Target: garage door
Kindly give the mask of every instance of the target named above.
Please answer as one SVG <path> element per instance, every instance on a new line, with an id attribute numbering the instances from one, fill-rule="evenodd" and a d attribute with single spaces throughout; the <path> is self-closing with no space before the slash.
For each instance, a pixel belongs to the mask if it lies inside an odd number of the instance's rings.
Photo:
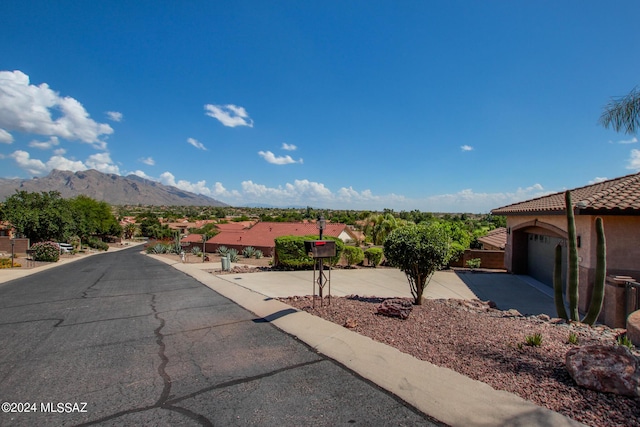
<path id="1" fill-rule="evenodd" d="M 555 253 L 555 246 L 561 242 L 563 250 L 562 262 L 563 280 L 563 285 L 566 281 L 566 244 L 564 239 L 546 235 L 529 233 L 528 236 L 528 274 L 537 280 L 548 286 L 553 287 L 553 277 Z"/>

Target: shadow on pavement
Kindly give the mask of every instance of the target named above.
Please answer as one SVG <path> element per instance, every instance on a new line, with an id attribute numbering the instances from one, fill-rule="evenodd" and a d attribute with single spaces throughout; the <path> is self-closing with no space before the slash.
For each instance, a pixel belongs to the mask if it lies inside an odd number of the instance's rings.
<path id="1" fill-rule="evenodd" d="M 271 322 L 287 315 L 294 313 L 296 313 L 298 310 L 291 308 L 292 309 L 287 309 L 281 310 L 265 317 L 256 319 L 253 320 L 254 323 L 266 323 Z"/>
<path id="2" fill-rule="evenodd" d="M 492 300 L 500 310 L 517 309 L 522 315 L 529 315 L 546 314 L 552 317 L 556 317 L 554 298 L 544 293 L 517 276 L 504 272 L 495 272 L 475 271 L 457 270 L 456 274 L 480 300 Z"/>

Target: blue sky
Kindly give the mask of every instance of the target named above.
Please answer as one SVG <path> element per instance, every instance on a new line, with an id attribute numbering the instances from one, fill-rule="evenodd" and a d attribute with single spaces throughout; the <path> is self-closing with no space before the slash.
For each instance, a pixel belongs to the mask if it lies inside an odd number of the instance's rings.
<path id="1" fill-rule="evenodd" d="M 92 168 L 122 175 L 134 174 L 212 197 L 232 205 L 309 206 L 334 209 L 409 210 L 482 213 L 513 202 L 640 171 L 640 147 L 637 138 L 600 127 L 597 120 L 610 97 L 624 95 L 640 83 L 640 34 L 637 29 L 640 1 L 566 1 L 132 1 L 88 2 L 3 0 L 0 6 L 0 176 L 27 178 L 47 175 L 52 168 L 77 171 Z"/>

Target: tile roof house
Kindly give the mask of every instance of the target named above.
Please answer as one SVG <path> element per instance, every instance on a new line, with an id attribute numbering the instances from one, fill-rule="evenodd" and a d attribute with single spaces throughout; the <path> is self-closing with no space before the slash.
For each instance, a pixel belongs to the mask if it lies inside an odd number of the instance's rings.
<path id="1" fill-rule="evenodd" d="M 262 251 L 264 255 L 269 257 L 274 255 L 275 243 L 275 238 L 287 235 L 303 236 L 308 235 L 318 235 L 318 230 L 315 223 L 259 222 L 249 229 L 231 230 L 223 230 L 218 234 L 207 241 L 206 246 L 207 252 L 214 252 L 221 246 L 237 249 L 241 253 L 244 248 L 250 246 Z M 323 233 L 327 236 L 337 237 L 344 241 L 352 240 L 355 238 L 350 234 L 350 230 L 345 224 L 331 223 L 327 223 Z"/>
<path id="2" fill-rule="evenodd" d="M 578 188 L 571 190 L 578 242 L 580 297 L 579 310 L 586 311 L 595 276 L 596 254 L 595 218 L 602 217 L 607 245 L 607 275 L 630 276 L 640 280 L 640 172 Z M 505 250 L 505 265 L 508 271 L 518 274 L 527 274 L 549 286 L 553 286 L 554 251 L 557 244 L 563 246 L 563 282 L 566 283 L 567 245 L 567 230 L 564 191 L 498 208 L 491 211 L 495 215 L 505 215 L 507 219 L 507 240 Z"/>
<path id="3" fill-rule="evenodd" d="M 504 250 L 506 245 L 507 237 L 507 229 L 504 227 L 500 227 L 495 229 L 488 232 L 487 235 L 478 238 L 478 242 L 482 245 L 482 250 Z"/>

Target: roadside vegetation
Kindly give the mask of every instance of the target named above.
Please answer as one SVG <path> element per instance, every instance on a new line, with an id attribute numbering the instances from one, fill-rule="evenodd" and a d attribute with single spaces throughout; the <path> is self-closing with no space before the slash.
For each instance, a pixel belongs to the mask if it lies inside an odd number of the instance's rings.
<path id="1" fill-rule="evenodd" d="M 65 199 L 57 192 L 34 192 L 18 191 L 13 195 L 8 197 L 0 206 L 0 221 L 6 222 L 13 225 L 18 236 L 29 238 L 32 244 L 43 242 L 67 242 L 78 246 L 83 244 L 100 249 L 106 249 L 104 241 L 113 236 L 121 236 L 123 231 L 110 206 L 105 202 L 100 202 L 85 196 L 80 196 L 70 199 Z"/>

